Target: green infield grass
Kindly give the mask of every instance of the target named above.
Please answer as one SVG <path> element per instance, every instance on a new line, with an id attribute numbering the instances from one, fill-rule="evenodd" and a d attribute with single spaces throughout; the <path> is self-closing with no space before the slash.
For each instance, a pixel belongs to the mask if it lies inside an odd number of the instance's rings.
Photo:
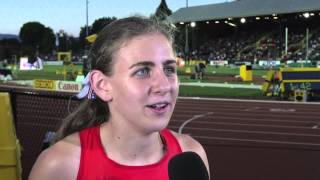
<path id="1" fill-rule="evenodd" d="M 80 65 L 66 65 L 62 66 L 52 65 L 47 65 L 41 70 L 27 70 L 29 71 L 23 70 L 13 70 L 13 79 L 16 80 L 26 80 L 41 79 L 60 80 L 74 80 L 77 74 L 83 73 L 82 72 L 82 66 Z"/>
<path id="2" fill-rule="evenodd" d="M 219 67 L 211 66 L 207 66 L 205 70 L 205 73 L 210 76 L 214 76 L 231 75 L 233 76 L 238 75 L 240 74 L 240 70 L 239 67 L 235 66 L 231 67 L 223 67 L 225 66 Z M 178 74 L 180 75 L 184 75 L 194 73 L 194 66 L 186 66 L 182 67 L 179 67 L 178 70 Z M 268 70 L 266 69 L 253 69 L 252 71 L 252 75 L 255 76 L 261 76 L 259 77 L 266 75 Z"/>
<path id="3" fill-rule="evenodd" d="M 230 98 L 251 99 L 267 99 L 264 95 L 263 97 L 261 90 L 257 89 L 234 88 L 220 87 L 211 87 L 191 86 L 180 86 L 179 96 L 198 97 L 204 97 L 225 98 Z"/>
<path id="4" fill-rule="evenodd" d="M 253 89 L 221 87 L 212 87 L 190 86 L 180 86 L 180 91 L 179 95 L 182 96 L 208 97 L 235 98 L 258 99 L 264 99 L 259 89 Z M 62 80 L 74 80 L 77 75 L 82 73 L 82 65 L 66 65 L 62 66 L 48 65 L 41 70 L 22 71 L 18 70 L 13 70 L 13 80 L 28 80 L 39 79 Z M 220 67 L 218 68 L 210 66 L 207 66 L 206 71 L 206 77 L 200 82 L 209 83 L 226 83 L 226 81 L 222 79 L 221 80 L 212 78 L 217 76 L 222 77 L 233 77 L 239 74 L 239 68 L 237 67 L 229 68 L 231 67 Z M 190 77 L 193 72 L 194 66 L 189 66 L 185 67 L 178 67 L 179 82 L 198 82 L 198 80 L 191 79 Z M 266 74 L 267 70 L 253 70 L 253 76 L 262 76 Z M 242 82 L 241 80 L 238 81 L 228 82 L 235 84 L 239 83 L 242 84 L 249 84 L 252 82 Z"/>

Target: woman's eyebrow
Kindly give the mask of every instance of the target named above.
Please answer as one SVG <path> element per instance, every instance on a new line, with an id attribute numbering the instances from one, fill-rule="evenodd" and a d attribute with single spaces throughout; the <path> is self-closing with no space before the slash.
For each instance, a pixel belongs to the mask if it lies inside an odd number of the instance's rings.
<path id="1" fill-rule="evenodd" d="M 129 69 L 131 69 L 138 66 L 148 66 L 152 67 L 156 65 L 151 61 L 140 61 L 142 62 L 138 62 L 130 66 Z M 164 61 L 163 64 L 164 65 L 175 64 L 177 63 L 176 60 L 169 59 L 169 60 Z"/>
<path id="2" fill-rule="evenodd" d="M 140 61 L 142 62 L 138 62 L 130 66 L 129 69 L 131 69 L 137 66 L 155 66 L 155 64 L 153 62 L 149 61 Z"/>
<path id="3" fill-rule="evenodd" d="M 176 60 L 168 59 L 170 60 L 166 60 L 163 64 L 163 65 L 176 64 L 177 64 L 177 61 Z"/>

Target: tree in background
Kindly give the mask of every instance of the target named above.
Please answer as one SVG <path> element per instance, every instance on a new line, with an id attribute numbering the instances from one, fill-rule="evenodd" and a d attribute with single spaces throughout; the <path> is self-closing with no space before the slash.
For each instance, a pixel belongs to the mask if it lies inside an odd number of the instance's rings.
<path id="1" fill-rule="evenodd" d="M 90 34 L 96 34 L 100 32 L 105 26 L 117 19 L 116 17 L 102 17 L 104 18 L 100 18 L 94 21 L 93 25 L 92 23 L 92 28 L 90 30 Z"/>
<path id="2" fill-rule="evenodd" d="M 23 25 L 20 30 L 19 35 L 22 45 L 22 53 L 26 55 L 33 56 L 37 53 L 44 54 L 50 53 L 53 51 L 54 47 L 55 40 L 55 36 L 52 29 L 48 27 L 46 27 L 42 24 L 38 22 L 28 22 L 24 24 Z"/>
<path id="3" fill-rule="evenodd" d="M 117 19 L 114 17 L 102 17 L 104 18 L 100 18 L 94 21 L 94 22 L 91 27 L 90 25 L 89 31 L 89 35 L 96 34 L 97 34 L 107 25 Z M 89 45 L 85 38 L 86 38 L 86 29 L 85 27 L 81 27 L 79 38 L 80 46 L 83 50 L 84 49 L 88 48 Z M 86 74 L 88 73 L 89 69 L 89 63 L 87 59 L 88 58 L 84 58 L 83 67 L 83 73 Z"/>
<path id="4" fill-rule="evenodd" d="M 87 45 L 86 38 L 85 40 L 86 36 L 86 27 L 81 27 L 79 35 L 79 44 L 81 49 L 85 49 L 85 48 Z M 91 26 L 89 26 L 88 28 L 90 31 L 91 27 Z"/>
<path id="5" fill-rule="evenodd" d="M 100 32 L 103 28 L 105 26 L 117 19 L 116 17 L 105 17 L 97 19 L 96 19 L 91 26 L 87 27 L 89 28 L 89 35 L 96 34 Z M 85 27 L 81 27 L 79 38 L 80 44 L 80 45 L 83 49 L 87 44 L 86 39 L 85 41 L 86 35 L 86 29 Z"/>
<path id="6" fill-rule="evenodd" d="M 73 54 L 75 54 L 79 55 L 79 54 L 81 50 L 80 44 L 79 42 L 79 38 L 78 38 L 71 36 L 69 38 L 70 48 Z"/>
<path id="7" fill-rule="evenodd" d="M 47 27 L 43 30 L 43 32 L 42 37 L 40 41 L 39 50 L 40 53 L 44 54 L 48 54 L 52 53 L 52 52 L 55 47 L 55 35 L 52 29 Z"/>
<path id="8" fill-rule="evenodd" d="M 7 59 L 9 64 L 10 63 L 13 63 L 9 61 L 12 59 L 12 56 L 18 56 L 20 53 L 20 49 L 21 45 L 18 39 L 3 39 L 1 40 L 0 41 L 0 60 Z"/>
<path id="9" fill-rule="evenodd" d="M 69 35 L 65 32 L 66 31 L 60 30 L 56 35 L 58 39 L 58 43 L 59 42 L 57 47 L 57 51 L 62 52 L 70 51 L 71 47 L 70 49 Z"/>
<path id="10" fill-rule="evenodd" d="M 157 19 L 162 21 L 168 19 L 166 18 L 172 14 L 172 11 L 169 9 L 165 0 L 161 0 L 161 2 L 157 9 L 156 10 L 155 14 L 154 15 Z"/>
<path id="11" fill-rule="evenodd" d="M 151 15 L 151 18 L 161 21 L 170 26 L 170 28 L 174 29 L 175 39 L 175 48 L 177 52 L 179 52 L 183 51 L 182 45 L 184 42 L 184 35 L 183 28 L 179 26 L 177 27 L 173 24 L 168 21 L 167 19 L 172 13 L 173 12 L 169 9 L 165 0 L 161 0 L 160 4 L 159 5 L 156 10 L 155 14 Z"/>

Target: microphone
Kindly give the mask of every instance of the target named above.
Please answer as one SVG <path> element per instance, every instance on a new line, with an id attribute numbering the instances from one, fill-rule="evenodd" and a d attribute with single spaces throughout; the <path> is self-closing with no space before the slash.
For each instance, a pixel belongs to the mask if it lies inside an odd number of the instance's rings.
<path id="1" fill-rule="evenodd" d="M 184 152 L 175 156 L 169 161 L 168 168 L 169 179 L 172 180 L 209 180 L 209 177 L 207 169 L 204 163 L 198 154 L 193 152 Z"/>

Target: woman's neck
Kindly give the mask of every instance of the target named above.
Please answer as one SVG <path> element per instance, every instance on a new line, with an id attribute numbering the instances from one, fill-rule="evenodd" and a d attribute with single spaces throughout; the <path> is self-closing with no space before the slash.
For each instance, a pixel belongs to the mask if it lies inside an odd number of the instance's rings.
<path id="1" fill-rule="evenodd" d="M 112 123 L 106 123 L 100 126 L 100 136 L 102 144 L 104 148 L 105 152 L 109 158 L 116 162 L 120 164 L 136 166 L 143 165 L 152 164 L 160 161 L 164 155 L 164 146 L 159 132 L 155 132 L 150 134 L 144 134 L 123 128 L 117 128 L 112 126 Z"/>

